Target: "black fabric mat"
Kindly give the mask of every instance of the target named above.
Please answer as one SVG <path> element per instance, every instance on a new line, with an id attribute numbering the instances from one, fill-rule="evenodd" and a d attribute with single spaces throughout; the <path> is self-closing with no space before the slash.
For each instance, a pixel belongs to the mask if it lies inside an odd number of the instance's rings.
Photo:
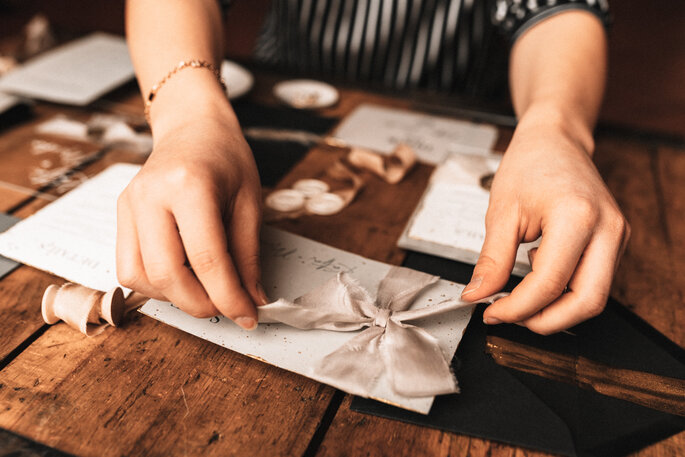
<path id="1" fill-rule="evenodd" d="M 516 325 L 485 326 L 482 322 L 483 305 L 477 308 L 453 361 L 462 393 L 437 397 L 430 414 L 426 416 L 410 412 L 371 400 L 355 397 L 351 406 L 353 410 L 449 431 L 570 456 L 613 456 L 624 455 L 666 438 L 685 429 L 685 419 L 577 387 L 499 366 L 485 352 L 485 342 L 488 334 L 557 352 L 581 356 L 613 366 L 685 379 L 685 351 L 676 345 L 614 300 L 610 300 L 603 314 L 572 329 L 575 336 L 564 334 L 542 337 Z M 421 254 L 409 253 L 405 266 L 461 282 L 468 281 L 472 266 Z"/>
<path id="2" fill-rule="evenodd" d="M 243 128 L 254 127 L 281 129 L 300 130 L 322 135 L 326 133 L 338 122 L 338 118 L 329 118 L 316 115 L 312 112 L 278 107 L 270 107 L 245 101 L 238 101 L 233 104 L 234 109 Z M 262 185 L 272 187 L 307 153 L 310 147 L 295 142 L 278 142 L 258 140 L 247 138 L 249 144 L 252 149 L 259 172 Z"/>

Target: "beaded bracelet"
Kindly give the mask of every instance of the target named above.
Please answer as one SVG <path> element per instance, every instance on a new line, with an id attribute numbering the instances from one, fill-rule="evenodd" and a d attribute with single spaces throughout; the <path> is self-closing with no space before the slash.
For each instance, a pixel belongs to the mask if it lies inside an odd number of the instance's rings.
<path id="1" fill-rule="evenodd" d="M 144 112 L 146 121 L 150 124 L 150 108 L 155 97 L 160 88 L 176 73 L 186 68 L 202 68 L 210 70 L 214 74 L 221 85 L 225 93 L 226 91 L 226 86 L 225 82 L 221 76 L 220 71 L 212 64 L 203 60 L 186 60 L 178 63 L 171 71 L 152 87 L 145 101 Z"/>

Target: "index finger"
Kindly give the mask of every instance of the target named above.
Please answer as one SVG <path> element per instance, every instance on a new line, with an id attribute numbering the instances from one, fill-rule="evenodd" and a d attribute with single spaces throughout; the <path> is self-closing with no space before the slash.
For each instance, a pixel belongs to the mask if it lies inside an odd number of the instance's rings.
<path id="1" fill-rule="evenodd" d="M 579 229 L 577 225 L 571 224 L 564 218 L 558 218 L 555 223 L 543 231 L 541 243 L 537 251 L 533 271 L 526 275 L 519 285 L 515 287 L 510 296 L 499 300 L 489 307 L 484 314 L 484 322 L 519 322 L 533 315 L 551 303 L 562 294 L 578 264 L 581 256 L 589 242 L 593 233 L 592 228 L 588 227 Z"/>
<path id="2" fill-rule="evenodd" d="M 257 326 L 257 315 L 255 306 L 243 287 L 227 247 L 227 240 L 219 203 L 216 195 L 211 192 L 202 190 L 193 190 L 178 202 L 174 211 L 179 230 L 189 263 L 212 302 L 223 315 L 233 320 L 243 328 L 252 329 Z"/>

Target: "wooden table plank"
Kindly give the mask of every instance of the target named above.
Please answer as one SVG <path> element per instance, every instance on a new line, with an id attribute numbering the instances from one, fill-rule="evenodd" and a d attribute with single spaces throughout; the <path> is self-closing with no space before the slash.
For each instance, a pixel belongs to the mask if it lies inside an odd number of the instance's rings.
<path id="1" fill-rule="evenodd" d="M 302 454 L 315 430 L 333 392 L 331 388 L 230 351 L 143 316 L 139 316 L 120 329 L 106 331 L 98 337 L 88 338 L 62 324 L 53 326 L 0 373 L 0 427 L 66 452 L 86 456 L 155 455 L 281 455 Z"/>
<path id="2" fill-rule="evenodd" d="M 661 152 L 650 145 L 624 141 L 614 138 L 599 138 L 596 159 L 599 169 L 632 227 L 632 236 L 616 276 L 612 290 L 612 295 L 679 345 L 685 346 L 685 310 L 682 306 L 685 295 L 685 276 L 683 272 L 683 253 L 685 249 L 685 237 L 676 236 L 683 227 L 682 201 L 685 195 L 682 183 L 685 179 L 685 166 L 682 155 L 666 149 Z"/>
<path id="3" fill-rule="evenodd" d="M 673 323 L 672 338 L 685 348 L 685 195 L 685 148 L 679 149 L 660 147 L 657 151 L 657 168 L 654 173 L 658 176 L 658 188 L 661 195 L 664 207 L 664 223 L 671 255 L 673 274 L 678 293 L 676 300 L 671 306 L 673 313 L 670 317 Z"/>
<path id="4" fill-rule="evenodd" d="M 53 276 L 22 266 L 5 277 L 0 283 L 0 321 L 2 325 L 0 337 L 0 368 L 3 364 L 3 360 L 38 330 L 42 328 L 44 324 L 41 314 L 41 305 L 40 298 L 47 287 L 51 284 L 64 282 Z"/>

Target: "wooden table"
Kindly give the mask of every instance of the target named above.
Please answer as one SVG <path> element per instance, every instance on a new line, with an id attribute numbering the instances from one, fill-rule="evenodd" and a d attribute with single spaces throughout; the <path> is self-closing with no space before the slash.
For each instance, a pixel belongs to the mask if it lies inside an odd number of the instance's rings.
<path id="1" fill-rule="evenodd" d="M 5 450 L 30 449 L 45 452 L 16 434 L 66 453 L 82 456 L 161 455 L 431 455 L 486 455 L 501 456 L 545 454 L 350 411 L 351 397 L 327 386 L 219 347 L 144 316 L 136 316 L 125 326 L 88 339 L 64 325 L 44 326 L 40 312 L 41 295 L 47 286 L 64 280 L 23 265 L 0 281 L 0 427 L 13 433 L 0 433 L 0 457 Z M 595 161 L 633 228 L 633 235 L 612 289 L 613 296 L 683 347 L 685 340 L 685 143 L 655 136 L 623 137 L 609 130 L 599 130 Z M 421 164 L 400 185 L 392 186 L 371 178 L 366 189 L 350 207 L 337 216 L 304 218 L 277 224 L 290 231 L 378 260 L 399 265 L 406 254 L 394 245 L 425 187 L 432 168 Z M 54 141 L 80 150 L 84 156 L 98 152 L 97 146 L 35 135 L 34 125 L 58 113 L 84 118 L 89 111 L 38 103 L 34 120 L 0 132 L 0 180 L 15 183 L 12 187 L 0 186 L 0 209 L 24 219 L 60 194 L 51 188 L 36 196 L 25 190 L 40 187 L 28 177 L 46 158 L 59 164 L 59 158 L 31 154 L 32 140 Z M 331 164 L 341 153 L 315 146 L 278 184 L 283 187 L 300 178 L 315 176 Z M 412 100 L 380 96 L 353 89 L 342 89 L 339 105 L 320 114 L 342 116 L 364 101 L 411 108 Z M 141 117 L 142 105 L 132 85 L 108 97 L 98 108 Z M 142 162 L 140 155 L 113 148 L 80 171 L 89 177 L 115 162 Z M 685 432 L 641 451 L 640 456 L 676 456 L 685 450 Z M 275 103 L 270 94 L 273 77 L 259 77 L 252 98 L 260 103 Z M 499 149 L 504 148 L 512 130 L 503 127 Z"/>

